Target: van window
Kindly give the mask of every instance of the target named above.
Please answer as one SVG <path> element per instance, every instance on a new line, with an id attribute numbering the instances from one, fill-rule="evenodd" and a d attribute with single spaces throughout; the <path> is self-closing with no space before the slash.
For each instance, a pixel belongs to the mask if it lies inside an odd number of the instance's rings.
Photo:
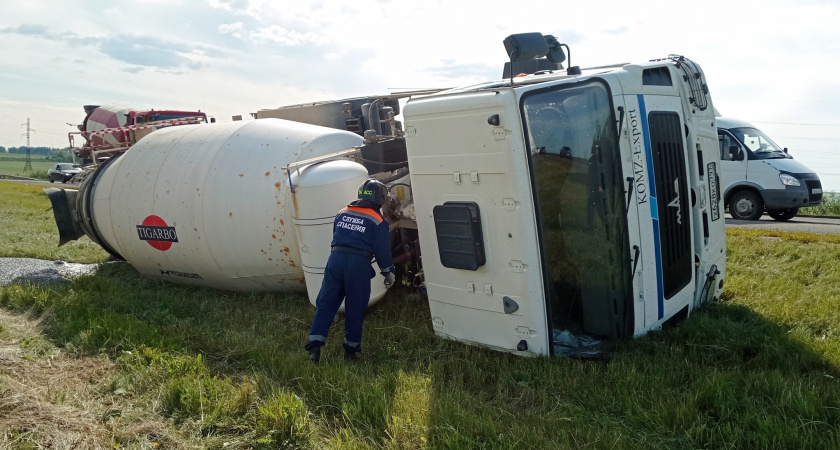
<path id="1" fill-rule="evenodd" d="M 718 135 L 720 150 L 720 159 L 723 160 L 729 161 L 733 160 L 735 155 L 730 153 L 730 146 L 738 146 L 737 141 L 727 133 L 719 131 Z"/>
<path id="2" fill-rule="evenodd" d="M 761 131 L 755 128 L 747 127 L 728 129 L 732 134 L 742 144 L 749 149 L 752 154 L 758 159 L 779 159 L 790 158 L 780 147 Z"/>

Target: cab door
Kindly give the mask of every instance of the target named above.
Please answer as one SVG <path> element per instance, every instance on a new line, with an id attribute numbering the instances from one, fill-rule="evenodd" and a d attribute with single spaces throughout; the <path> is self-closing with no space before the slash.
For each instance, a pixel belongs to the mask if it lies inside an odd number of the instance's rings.
<path id="1" fill-rule="evenodd" d="M 723 192 L 730 186 L 746 181 L 748 178 L 748 158 L 746 152 L 734 136 L 724 129 L 718 129 L 718 138 L 720 149 L 722 188 Z"/>

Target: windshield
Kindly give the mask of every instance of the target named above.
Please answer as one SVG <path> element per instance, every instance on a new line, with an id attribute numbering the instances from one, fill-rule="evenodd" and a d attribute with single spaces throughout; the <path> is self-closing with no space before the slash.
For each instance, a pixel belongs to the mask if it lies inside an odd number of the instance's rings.
<path id="1" fill-rule="evenodd" d="M 65 164 L 60 164 L 58 165 L 60 170 L 70 170 L 75 168 L 73 164 L 67 163 L 63 163 Z"/>
<path id="2" fill-rule="evenodd" d="M 746 147 L 753 152 L 758 159 L 767 159 L 790 158 L 780 147 L 761 131 L 755 128 L 745 127 L 730 129 L 730 132 Z"/>
<path id="3" fill-rule="evenodd" d="M 568 88 L 536 91 L 525 95 L 522 104 L 531 154 L 541 227 L 541 238 L 548 282 L 546 295 L 550 302 L 551 322 L 556 343 L 563 332 L 580 333 L 620 339 L 633 331 L 626 318 L 632 316 L 632 306 L 629 302 L 632 282 L 627 263 L 630 259 L 621 161 L 615 120 L 607 87 L 600 81 Z"/>

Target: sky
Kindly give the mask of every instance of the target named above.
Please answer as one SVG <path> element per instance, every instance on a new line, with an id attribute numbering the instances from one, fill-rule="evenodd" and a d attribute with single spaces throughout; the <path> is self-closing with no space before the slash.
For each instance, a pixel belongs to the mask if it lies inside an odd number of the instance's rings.
<path id="1" fill-rule="evenodd" d="M 642 62 L 681 53 L 699 64 L 705 72 L 715 106 L 722 115 L 752 122 L 821 176 L 825 190 L 840 191 L 840 13 L 840 1 L 795 0 L 678 2 L 673 0 L 602 1 L 507 1 L 273 0 L 151 0 L 120 2 L 97 0 L 4 0 L 0 5 L 0 147 L 26 146 L 26 121 L 30 120 L 30 146 L 65 147 L 68 132 L 85 117 L 82 105 L 116 103 L 138 108 L 201 110 L 223 122 L 264 108 L 417 89 L 455 87 L 499 79 L 506 56 L 502 42 L 510 34 L 528 32 L 551 34 L 570 47 L 572 64 L 584 68 L 624 62 Z"/>

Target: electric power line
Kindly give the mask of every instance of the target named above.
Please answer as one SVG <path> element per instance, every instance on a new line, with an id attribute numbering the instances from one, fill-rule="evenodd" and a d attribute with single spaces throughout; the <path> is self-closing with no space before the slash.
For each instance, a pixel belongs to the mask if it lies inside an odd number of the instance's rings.
<path id="1" fill-rule="evenodd" d="M 808 126 L 812 126 L 835 127 L 840 127 L 840 124 L 829 124 L 811 123 L 789 122 L 784 122 L 762 121 L 756 121 L 756 123 L 769 124 L 787 125 Z"/>

